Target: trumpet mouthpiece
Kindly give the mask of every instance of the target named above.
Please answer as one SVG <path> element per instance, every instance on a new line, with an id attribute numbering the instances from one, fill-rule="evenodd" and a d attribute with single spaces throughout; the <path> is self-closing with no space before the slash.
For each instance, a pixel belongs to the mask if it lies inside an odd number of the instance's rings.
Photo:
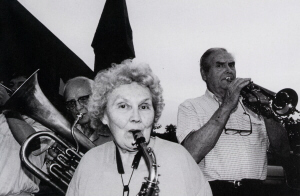
<path id="1" fill-rule="evenodd" d="M 229 82 L 233 81 L 232 80 L 231 77 L 226 77 L 225 79 Z"/>

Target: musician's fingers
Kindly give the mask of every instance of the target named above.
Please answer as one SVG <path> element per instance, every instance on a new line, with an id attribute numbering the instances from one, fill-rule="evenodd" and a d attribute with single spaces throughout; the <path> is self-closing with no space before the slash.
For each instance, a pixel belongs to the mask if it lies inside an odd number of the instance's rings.
<path id="1" fill-rule="evenodd" d="M 241 89 L 247 85 L 251 82 L 251 79 L 249 78 L 244 78 L 240 80 L 238 84 L 239 89 Z"/>
<path id="2" fill-rule="evenodd" d="M 242 83 L 249 82 L 251 81 L 251 78 L 237 78 L 231 82 L 233 83 L 231 84 L 235 84 L 238 85 Z"/>
<path id="3" fill-rule="evenodd" d="M 231 82 L 229 88 L 230 86 L 233 90 L 237 89 L 238 91 L 240 90 L 244 87 L 250 83 L 251 79 L 249 78 L 237 78 Z"/>
<path id="4" fill-rule="evenodd" d="M 52 149 L 49 149 L 48 154 L 49 159 L 52 160 L 56 157 L 57 157 L 58 154 Z"/>
<path id="5" fill-rule="evenodd" d="M 250 78 L 237 78 L 231 82 L 228 87 L 224 101 L 234 108 L 238 102 L 240 94 L 241 89 L 245 86 L 250 82 Z"/>
<path id="6" fill-rule="evenodd" d="M 52 160 L 51 160 L 47 158 L 46 157 L 46 161 L 45 162 L 48 169 L 52 163 Z"/>
<path id="7" fill-rule="evenodd" d="M 47 158 L 51 160 L 52 160 L 58 156 L 57 152 L 56 151 L 56 143 L 55 143 L 48 149 Z"/>

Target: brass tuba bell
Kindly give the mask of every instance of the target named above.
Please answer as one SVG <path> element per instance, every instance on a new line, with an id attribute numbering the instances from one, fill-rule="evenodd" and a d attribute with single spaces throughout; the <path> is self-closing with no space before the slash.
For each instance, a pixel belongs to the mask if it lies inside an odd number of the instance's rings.
<path id="1" fill-rule="evenodd" d="M 14 110 L 26 115 L 40 123 L 65 138 L 69 141 L 73 141 L 71 130 L 71 125 L 68 121 L 51 103 L 46 97 L 42 91 L 38 83 L 37 76 L 37 72 L 40 70 L 37 70 L 14 92 L 10 98 L 3 107 L 2 110 Z M 78 130 L 76 130 L 75 133 L 76 137 L 83 148 L 87 150 L 95 146 L 85 135 Z"/>

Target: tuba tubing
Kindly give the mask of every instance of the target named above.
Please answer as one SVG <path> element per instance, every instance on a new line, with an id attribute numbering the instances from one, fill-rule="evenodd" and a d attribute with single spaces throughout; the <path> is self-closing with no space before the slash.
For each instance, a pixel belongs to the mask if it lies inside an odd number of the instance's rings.
<path id="1" fill-rule="evenodd" d="M 45 181 L 57 189 L 62 193 L 65 194 L 65 190 L 55 183 L 54 182 L 49 174 L 44 173 L 42 170 L 37 167 L 29 160 L 30 148 L 28 148 L 33 141 L 38 138 L 45 136 L 49 137 L 53 139 L 61 145 L 68 149 L 72 148 L 62 140 L 53 133 L 48 131 L 42 131 L 33 134 L 29 136 L 27 140 L 25 140 L 21 147 L 20 154 L 21 159 L 27 168 L 39 178 Z M 80 160 L 82 156 L 74 151 L 73 150 L 74 155 Z M 60 180 L 65 184 L 68 185 L 66 181 L 63 179 Z"/>

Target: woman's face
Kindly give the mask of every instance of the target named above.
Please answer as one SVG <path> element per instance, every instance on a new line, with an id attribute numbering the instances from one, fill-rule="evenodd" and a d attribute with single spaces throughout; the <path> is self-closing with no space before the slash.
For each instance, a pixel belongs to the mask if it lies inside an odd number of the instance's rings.
<path id="1" fill-rule="evenodd" d="M 149 141 L 150 135 L 154 120 L 154 110 L 152 102 L 152 97 L 149 89 L 138 84 L 134 82 L 129 84 L 122 85 L 114 90 L 108 95 L 107 100 L 108 100 L 106 109 L 102 120 L 104 124 L 108 125 L 110 129 L 115 141 L 123 150 L 130 151 L 135 151 L 137 147 L 132 145 L 134 142 L 132 131 L 136 130 L 140 130 L 143 134 L 147 142 Z"/>

